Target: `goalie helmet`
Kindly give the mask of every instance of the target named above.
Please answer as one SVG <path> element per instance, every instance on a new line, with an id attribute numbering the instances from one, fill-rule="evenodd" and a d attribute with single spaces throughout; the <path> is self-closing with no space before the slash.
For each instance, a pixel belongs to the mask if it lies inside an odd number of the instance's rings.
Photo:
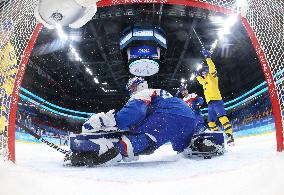
<path id="1" fill-rule="evenodd" d="M 143 77 L 132 77 L 134 78 L 130 78 L 126 86 L 127 91 L 128 89 L 129 95 L 133 95 L 133 94 L 143 90 L 144 89 L 148 89 L 148 86 L 147 81 L 145 81 Z"/>

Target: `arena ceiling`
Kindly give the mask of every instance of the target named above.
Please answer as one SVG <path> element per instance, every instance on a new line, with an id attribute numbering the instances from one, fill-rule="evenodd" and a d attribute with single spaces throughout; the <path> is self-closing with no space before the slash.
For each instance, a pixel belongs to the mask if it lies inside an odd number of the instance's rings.
<path id="1" fill-rule="evenodd" d="M 168 49 L 161 51 L 160 69 L 158 73 L 146 78 L 151 88 L 163 88 L 174 94 L 179 86 L 181 78 L 189 79 L 192 72 L 196 69 L 196 65 L 202 61 L 200 44 L 193 30 L 194 27 L 205 47 L 209 49 L 216 38 L 220 25 L 215 16 L 226 18 L 225 15 L 202 9 L 185 6 L 160 4 L 132 4 L 130 5 L 118 5 L 99 8 L 94 18 L 83 27 L 77 30 L 68 28 L 63 29 L 70 38 L 66 40 L 60 39 L 56 30 L 50 30 L 46 28 L 42 30 L 36 43 L 29 61 L 23 83 L 23 87 L 53 103 L 60 106 L 81 111 L 94 112 L 105 111 L 112 108 L 119 109 L 129 97 L 125 89 L 125 85 L 130 76 L 126 55 L 119 49 L 119 41 L 122 31 L 126 28 L 133 25 L 152 26 L 159 26 L 166 32 Z M 221 91 L 225 101 L 230 100 L 237 97 L 265 80 L 258 60 L 247 33 L 239 20 L 231 29 L 231 33 L 227 35 L 218 45 L 212 57 L 217 67 Z M 192 80 L 189 84 L 189 90 L 202 94 L 202 87 Z M 70 43 L 77 50 L 82 61 L 76 61 L 70 50 Z M 92 77 L 86 70 L 86 66 L 92 71 Z M 94 76 L 99 79 L 99 84 L 93 81 Z M 105 92 L 102 88 L 112 91 Z"/>

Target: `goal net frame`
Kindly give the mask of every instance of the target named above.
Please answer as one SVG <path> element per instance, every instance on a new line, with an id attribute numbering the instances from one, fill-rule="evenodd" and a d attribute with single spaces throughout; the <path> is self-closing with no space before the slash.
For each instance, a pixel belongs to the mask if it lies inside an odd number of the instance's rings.
<path id="1" fill-rule="evenodd" d="M 236 0 L 102 0 L 97 3 L 97 8 L 115 5 L 132 4 L 144 4 L 148 3 L 163 4 L 170 4 L 200 8 L 222 13 L 228 15 L 237 14 L 248 34 L 259 60 L 267 83 L 270 96 L 275 123 L 276 133 L 277 151 L 281 152 L 284 148 L 283 143 L 283 118 L 282 113 L 284 109 L 284 88 L 282 82 L 276 86 L 276 79 L 284 76 L 284 74 L 277 75 L 277 71 L 284 69 L 284 49 L 276 45 L 284 45 L 284 40 L 283 35 L 281 38 L 281 32 L 284 32 L 284 15 L 280 12 L 284 7 L 284 3 L 279 1 L 253 0 L 248 0 L 246 9 L 240 10 L 235 6 Z M 16 63 L 11 64 L 12 59 L 4 61 L 6 68 L 1 68 L 3 62 L 2 58 L 5 58 L 4 54 L 0 55 L 0 77 L 0 90 L 2 97 L 0 100 L 0 131 L 1 135 L 0 144 L 0 153 L 2 148 L 2 155 L 6 155 L 7 159 L 15 162 L 15 131 L 16 115 L 20 88 L 27 64 L 31 53 L 39 33 L 44 26 L 36 21 L 33 14 L 33 10 L 38 0 L 6 0 L 5 6 L 0 7 L 0 19 L 1 23 L 0 34 L 0 48 L 10 55 L 14 53 Z M 12 28 L 10 27 L 8 34 L 1 32 L 10 25 L 9 20 L 12 24 Z M 14 74 L 8 75 L 6 69 L 14 71 Z M 6 44 L 10 44 L 10 50 L 5 49 Z M 280 35 L 277 35 L 277 30 Z"/>

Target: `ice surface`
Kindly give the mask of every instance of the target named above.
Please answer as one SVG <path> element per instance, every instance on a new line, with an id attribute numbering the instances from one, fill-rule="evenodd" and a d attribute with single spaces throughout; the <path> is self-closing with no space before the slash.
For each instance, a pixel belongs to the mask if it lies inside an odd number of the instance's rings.
<path id="1" fill-rule="evenodd" d="M 0 194 L 6 195 L 15 194 L 19 195 L 32 194 L 81 194 L 116 195 L 121 194 L 125 195 L 129 194 L 133 195 L 140 194 L 203 194 L 239 194 L 269 194 L 277 195 L 284 194 L 284 153 L 276 153 L 275 137 L 274 133 L 246 138 L 236 139 L 236 143 L 235 147 L 227 147 L 227 152 L 222 156 L 206 160 L 198 158 L 190 159 L 184 159 L 177 155 L 172 150 L 170 145 L 166 145 L 162 147 L 153 154 L 148 156 L 142 156 L 139 161 L 130 163 L 122 163 L 116 166 L 110 167 L 98 167 L 94 168 L 80 167 L 63 167 L 62 164 L 63 155 L 43 144 L 38 144 L 16 143 L 16 151 L 17 161 L 15 165 L 11 163 L 0 163 Z"/>

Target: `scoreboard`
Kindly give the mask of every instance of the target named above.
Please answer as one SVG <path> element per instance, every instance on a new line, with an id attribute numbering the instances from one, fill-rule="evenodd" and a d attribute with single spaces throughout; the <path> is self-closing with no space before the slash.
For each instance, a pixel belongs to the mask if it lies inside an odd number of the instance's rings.
<path id="1" fill-rule="evenodd" d="M 129 48 L 127 54 L 128 52 L 128 58 L 129 60 L 136 59 L 142 59 L 140 58 L 149 59 L 160 59 L 160 48 L 156 46 L 140 45 L 142 46 L 131 47 Z"/>

